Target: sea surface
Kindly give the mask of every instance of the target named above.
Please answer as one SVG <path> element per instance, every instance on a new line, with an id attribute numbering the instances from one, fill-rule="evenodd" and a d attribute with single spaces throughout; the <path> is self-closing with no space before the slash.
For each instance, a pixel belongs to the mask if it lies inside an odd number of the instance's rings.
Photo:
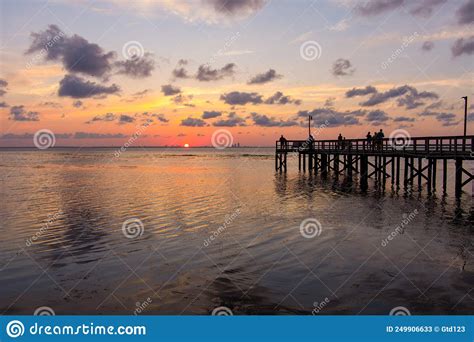
<path id="1" fill-rule="evenodd" d="M 371 180 L 367 191 L 360 191 L 357 175 L 352 182 L 342 177 L 312 175 L 297 172 L 297 159 L 290 157 L 288 174 L 275 173 L 273 148 L 195 149 L 134 148 L 121 153 L 114 149 L 55 148 L 47 150 L 4 149 L 0 151 L 0 313 L 5 314 L 32 314 L 37 308 L 48 307 L 57 314 L 136 314 L 209 315 L 215 310 L 230 310 L 234 315 L 253 314 L 389 314 L 391 310 L 407 310 L 412 314 L 474 314 L 474 240 L 472 191 L 470 186 L 459 202 L 453 198 L 451 171 L 447 195 L 442 194 L 439 180 L 437 191 L 429 195 L 425 189 L 393 189 L 389 179 L 384 186 Z M 438 165 L 438 178 L 443 173 Z"/>

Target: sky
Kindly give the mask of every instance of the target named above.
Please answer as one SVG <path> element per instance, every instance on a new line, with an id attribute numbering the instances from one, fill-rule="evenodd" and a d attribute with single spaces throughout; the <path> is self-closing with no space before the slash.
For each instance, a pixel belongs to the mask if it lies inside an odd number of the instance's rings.
<path id="1" fill-rule="evenodd" d="M 3 0 L 0 5 L 0 146 L 34 146 L 38 132 L 47 132 L 54 137 L 56 146 L 119 146 L 134 144 L 144 146 L 210 146 L 220 133 L 243 146 L 271 146 L 282 133 L 289 139 L 306 139 L 308 115 L 312 116 L 313 133 L 317 139 L 335 139 L 339 133 L 348 138 L 362 138 L 369 132 L 383 129 L 386 136 L 401 131 L 410 136 L 459 135 L 463 134 L 464 106 L 461 96 L 468 96 L 468 134 L 474 134 L 474 29 L 474 0 L 381 0 L 359 1 L 337 0 L 316 1 L 262 0 L 123 1 L 111 0 Z"/>

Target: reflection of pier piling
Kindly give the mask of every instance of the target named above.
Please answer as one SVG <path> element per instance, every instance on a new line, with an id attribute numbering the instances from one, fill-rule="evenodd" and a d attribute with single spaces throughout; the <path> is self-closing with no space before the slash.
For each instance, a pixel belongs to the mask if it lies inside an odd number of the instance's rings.
<path id="1" fill-rule="evenodd" d="M 276 141 L 275 167 L 276 171 L 283 172 L 287 171 L 288 154 L 298 156 L 298 168 L 304 172 L 320 173 L 324 177 L 331 173 L 336 177 L 344 173 L 351 180 L 354 173 L 358 173 L 360 177 L 360 185 L 362 189 L 366 189 L 368 185 L 368 179 L 373 178 L 384 185 L 389 178 L 392 185 L 400 187 L 401 159 L 403 163 L 403 187 L 416 185 L 420 190 L 424 181 L 429 193 L 435 190 L 437 185 L 436 181 L 438 161 L 442 161 L 442 183 L 443 193 L 447 190 L 448 173 L 447 160 L 455 160 L 455 197 L 460 197 L 463 187 L 472 181 L 474 177 L 463 165 L 464 160 L 474 160 L 474 136 L 443 136 L 441 137 L 427 137 L 384 139 L 377 145 L 370 144 L 364 139 L 354 139 L 341 141 L 335 140 L 327 140 L 309 141 L 293 140 L 282 142 Z"/>

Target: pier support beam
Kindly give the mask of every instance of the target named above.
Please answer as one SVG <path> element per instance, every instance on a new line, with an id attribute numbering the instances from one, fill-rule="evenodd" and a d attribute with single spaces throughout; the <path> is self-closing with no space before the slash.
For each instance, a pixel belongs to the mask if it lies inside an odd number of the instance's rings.
<path id="1" fill-rule="evenodd" d="M 363 191 L 367 190 L 368 186 L 368 157 L 364 155 L 360 157 L 360 184 L 361 188 Z"/>
<path id="2" fill-rule="evenodd" d="M 460 158 L 456 158 L 455 163 L 455 195 L 457 198 L 461 197 L 462 189 L 462 182 L 463 164 L 463 160 Z"/>

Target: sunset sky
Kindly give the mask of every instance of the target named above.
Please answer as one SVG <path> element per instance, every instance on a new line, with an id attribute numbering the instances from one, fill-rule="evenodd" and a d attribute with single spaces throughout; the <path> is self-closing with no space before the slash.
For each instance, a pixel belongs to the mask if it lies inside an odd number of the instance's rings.
<path id="1" fill-rule="evenodd" d="M 212 0 L 175 1 L 57 0 L 3 0 L 0 5 L 1 24 L 0 41 L 0 146 L 33 146 L 33 135 L 42 128 L 54 132 L 57 146 L 119 146 L 139 131 L 139 145 L 211 145 L 211 136 L 218 128 L 230 131 L 236 144 L 270 146 L 283 133 L 288 139 L 304 139 L 306 135 L 307 115 L 313 116 L 319 139 L 335 139 L 340 131 L 347 138 L 363 137 L 367 132 L 383 128 L 387 136 L 394 129 L 406 129 L 411 136 L 463 134 L 464 105 L 461 96 L 469 96 L 470 127 L 467 133 L 474 134 L 474 29 L 474 0 L 376 0 L 362 2 L 339 0 L 314 1 Z"/>

